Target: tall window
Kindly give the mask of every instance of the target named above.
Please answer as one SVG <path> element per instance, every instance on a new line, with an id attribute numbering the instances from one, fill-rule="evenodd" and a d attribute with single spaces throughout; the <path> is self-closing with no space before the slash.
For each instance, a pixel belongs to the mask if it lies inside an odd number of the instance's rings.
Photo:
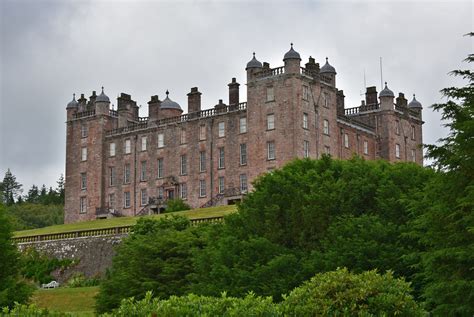
<path id="1" fill-rule="evenodd" d="M 87 201 L 86 197 L 80 197 L 80 209 L 79 209 L 81 214 L 87 212 Z"/>
<path id="2" fill-rule="evenodd" d="M 110 209 L 114 209 L 115 207 L 115 195 L 116 194 L 112 193 L 108 195 L 109 201 L 108 205 Z"/>
<path id="3" fill-rule="evenodd" d="M 87 188 L 87 174 L 85 173 L 81 173 L 81 189 L 83 189 L 83 190 Z"/>
<path id="4" fill-rule="evenodd" d="M 206 127 L 205 125 L 201 125 L 200 127 L 199 134 L 199 140 L 205 140 L 206 138 Z"/>
<path id="5" fill-rule="evenodd" d="M 116 144 L 114 143 L 110 143 L 109 148 L 109 154 L 112 158 L 113 157 L 116 155 Z"/>
<path id="6" fill-rule="evenodd" d="M 88 128 L 86 124 L 82 124 L 81 127 L 81 136 L 82 138 L 86 138 L 88 135 Z"/>
<path id="7" fill-rule="evenodd" d="M 206 195 L 206 181 L 204 180 L 200 180 L 199 183 L 199 196 L 201 197 L 205 197 Z"/>
<path id="8" fill-rule="evenodd" d="M 187 156 L 185 155 L 181 155 L 180 160 L 180 174 L 182 175 L 186 175 L 187 173 Z"/>
<path id="9" fill-rule="evenodd" d="M 218 125 L 218 137 L 224 137 L 225 135 L 225 122 L 219 122 Z"/>
<path id="10" fill-rule="evenodd" d="M 147 169 L 147 163 L 146 161 L 142 161 L 141 163 L 140 180 L 141 181 L 146 181 Z"/>
<path id="11" fill-rule="evenodd" d="M 267 130 L 271 130 L 275 128 L 275 119 L 274 114 L 268 114 L 267 117 Z"/>
<path id="12" fill-rule="evenodd" d="M 86 147 L 82 147 L 81 150 L 81 159 L 82 161 L 86 161 L 87 159 L 87 149 Z"/>
<path id="13" fill-rule="evenodd" d="M 109 167 L 109 186 L 114 186 L 115 184 L 115 176 L 116 178 L 115 171 L 115 167 Z"/>
<path id="14" fill-rule="evenodd" d="M 199 168 L 200 172 L 205 172 L 206 170 L 206 153 L 205 151 L 201 151 L 200 153 L 199 160 Z"/>
<path id="15" fill-rule="evenodd" d="M 247 163 L 247 149 L 246 144 L 240 144 L 240 165 L 246 165 Z"/>
<path id="16" fill-rule="evenodd" d="M 239 132 L 242 133 L 246 133 L 247 131 L 247 118 L 245 117 L 241 117 L 240 119 Z"/>
<path id="17" fill-rule="evenodd" d="M 324 146 L 325 154 L 330 155 L 331 154 L 330 151 L 330 147 L 328 146 Z"/>
<path id="18" fill-rule="evenodd" d="M 400 122 L 397 120 L 396 119 L 395 126 L 395 132 L 398 136 L 400 133 Z"/>
<path id="19" fill-rule="evenodd" d="M 411 128 L 411 139 L 414 140 L 415 140 L 415 126 L 412 125 Z"/>
<path id="20" fill-rule="evenodd" d="M 163 178 L 164 176 L 164 163 L 163 158 L 159 158 L 157 162 L 157 178 Z"/>
<path id="21" fill-rule="evenodd" d="M 324 119 L 323 122 L 323 133 L 327 135 L 329 135 L 329 124 L 328 120 Z"/>
<path id="22" fill-rule="evenodd" d="M 267 159 L 270 160 L 274 160 L 275 158 L 275 145 L 274 141 L 269 141 L 271 142 L 267 142 Z"/>
<path id="23" fill-rule="evenodd" d="M 366 140 L 364 140 L 363 147 L 364 154 L 367 155 L 368 153 L 368 141 Z"/>
<path id="24" fill-rule="evenodd" d="M 124 193 L 124 208 L 130 208 L 131 204 L 131 196 L 129 191 L 125 192 Z"/>
<path id="25" fill-rule="evenodd" d="M 344 133 L 344 146 L 347 148 L 349 148 L 349 137 L 347 133 Z"/>
<path id="26" fill-rule="evenodd" d="M 219 194 L 223 194 L 224 192 L 224 177 L 222 176 L 221 175 L 218 179 L 218 192 Z"/>
<path id="27" fill-rule="evenodd" d="M 181 199 L 186 200 L 187 198 L 187 185 L 186 183 L 183 183 L 179 184 L 179 194 Z"/>
<path id="28" fill-rule="evenodd" d="M 225 152 L 224 147 L 222 147 L 218 149 L 218 156 L 219 154 L 218 161 L 218 168 L 221 169 L 225 168 Z"/>
<path id="29" fill-rule="evenodd" d="M 186 142 L 186 131 L 185 129 L 181 129 L 180 139 L 180 143 L 183 144 L 187 143 Z"/>
<path id="30" fill-rule="evenodd" d="M 130 154 L 131 152 L 131 141 L 130 139 L 126 139 L 125 142 L 124 146 L 124 150 L 125 154 Z"/>
<path id="31" fill-rule="evenodd" d="M 305 140 L 304 141 L 304 157 L 307 158 L 309 157 L 309 141 Z"/>
<path id="32" fill-rule="evenodd" d="M 124 182 L 125 184 L 130 183 L 130 178 L 131 168 L 130 163 L 126 163 L 124 167 Z"/>
<path id="33" fill-rule="evenodd" d="M 274 95 L 274 88 L 272 87 L 267 87 L 266 101 L 273 101 L 275 100 Z"/>
<path id="34" fill-rule="evenodd" d="M 162 187 L 158 187 L 158 199 L 163 199 L 164 195 L 164 188 Z"/>
<path id="35" fill-rule="evenodd" d="M 247 182 L 247 175 L 245 174 L 241 174 L 240 177 L 240 190 L 242 193 L 246 193 L 248 189 Z"/>
<path id="36" fill-rule="evenodd" d="M 144 206 L 148 204 L 148 196 L 147 189 L 143 188 L 142 190 L 141 188 L 141 206 Z"/>
<path id="37" fill-rule="evenodd" d="M 303 85 L 302 95 L 302 99 L 307 100 L 309 100 L 309 90 L 308 86 Z"/>
<path id="38" fill-rule="evenodd" d="M 308 129 L 308 115 L 307 113 L 303 113 L 303 127 L 304 129 Z"/>
<path id="39" fill-rule="evenodd" d="M 163 133 L 159 133 L 158 136 L 158 148 L 163 148 L 164 146 L 164 135 Z"/>
<path id="40" fill-rule="evenodd" d="M 329 95 L 327 93 L 323 93 L 323 106 L 327 108 L 329 107 Z"/>
<path id="41" fill-rule="evenodd" d="M 147 149 L 147 138 L 146 136 L 142 136 L 141 139 L 141 151 L 146 151 Z"/>
<path id="42" fill-rule="evenodd" d="M 395 154 L 396 158 L 400 158 L 400 146 L 401 145 L 397 144 L 395 146 Z"/>
<path id="43" fill-rule="evenodd" d="M 411 152 L 411 156 L 412 162 L 416 162 L 416 153 L 415 149 L 412 149 Z"/>

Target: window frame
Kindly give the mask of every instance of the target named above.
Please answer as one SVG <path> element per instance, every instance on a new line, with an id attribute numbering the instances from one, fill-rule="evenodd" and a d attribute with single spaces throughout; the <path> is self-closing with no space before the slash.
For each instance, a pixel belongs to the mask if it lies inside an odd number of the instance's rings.
<path id="1" fill-rule="evenodd" d="M 199 197 L 201 198 L 206 197 L 207 193 L 206 192 L 206 180 L 204 179 L 200 179 L 199 182 Z"/>
<path id="2" fill-rule="evenodd" d="M 111 142 L 109 145 L 109 156 L 111 157 L 115 157 L 116 155 L 116 144 L 115 142 Z"/>
<path id="3" fill-rule="evenodd" d="M 219 147 L 218 150 L 218 169 L 224 169 L 225 167 L 225 147 Z"/>
<path id="4" fill-rule="evenodd" d="M 267 141 L 267 160 L 275 160 L 276 158 L 276 151 L 275 142 L 273 141 Z"/>
<path id="5" fill-rule="evenodd" d="M 224 176 L 219 176 L 218 179 L 218 194 L 224 194 L 225 188 L 225 180 Z"/>
<path id="6" fill-rule="evenodd" d="M 206 151 L 200 151 L 199 154 L 199 172 L 201 173 L 206 172 L 206 166 L 207 168 L 206 159 Z"/>
<path id="7" fill-rule="evenodd" d="M 87 174 L 86 172 L 82 172 L 81 174 L 80 172 L 81 178 L 81 190 L 86 190 L 87 188 Z"/>
<path id="8" fill-rule="evenodd" d="M 123 202 L 123 206 L 125 209 L 130 208 L 131 208 L 131 195 L 130 191 L 125 191 L 124 194 L 123 199 L 124 197 Z"/>
<path id="9" fill-rule="evenodd" d="M 248 190 L 248 182 L 247 175 L 244 173 L 239 175 L 240 191 L 242 193 L 246 193 Z"/>
<path id="10" fill-rule="evenodd" d="M 239 157 L 240 165 L 243 166 L 247 165 L 247 148 L 246 143 L 241 143 L 239 147 Z"/>
<path id="11" fill-rule="evenodd" d="M 87 147 L 82 147 L 81 150 L 81 162 L 87 161 L 87 157 L 88 153 Z"/>
<path id="12" fill-rule="evenodd" d="M 303 129 L 307 129 L 305 130 L 309 129 L 309 118 L 308 113 L 305 113 L 304 111 L 303 116 Z"/>
<path id="13" fill-rule="evenodd" d="M 218 137 L 220 138 L 225 137 L 225 123 L 224 121 L 220 121 L 219 123 L 218 121 Z"/>
<path id="14" fill-rule="evenodd" d="M 274 88 L 273 86 L 267 86 L 266 89 L 266 102 L 271 102 L 275 101 L 275 97 Z"/>
<path id="15" fill-rule="evenodd" d="M 182 154 L 180 157 L 180 175 L 187 175 L 187 154 Z"/>
<path id="16" fill-rule="evenodd" d="M 330 135 L 329 132 L 330 131 L 329 128 L 329 121 L 327 119 L 323 119 L 323 134 L 326 135 Z"/>
<path id="17" fill-rule="evenodd" d="M 274 130 L 275 128 L 275 115 L 274 113 L 271 113 L 267 114 L 267 121 L 266 119 L 267 125 L 267 131 Z"/>
<path id="18" fill-rule="evenodd" d="M 165 142 L 164 133 L 158 133 L 157 136 L 157 148 L 160 149 L 165 147 Z"/>
<path id="19" fill-rule="evenodd" d="M 87 212 L 87 197 L 85 196 L 81 196 L 80 198 L 79 205 L 80 203 L 79 209 L 79 213 L 82 214 L 86 214 Z"/>
<path id="20" fill-rule="evenodd" d="M 148 203 L 148 192 L 146 188 L 141 188 L 140 191 L 140 206 L 146 206 Z M 144 200 L 145 198 L 145 202 Z"/>
<path id="21" fill-rule="evenodd" d="M 131 139 L 125 139 L 124 146 L 124 154 L 131 154 Z"/>
<path id="22" fill-rule="evenodd" d="M 310 145 L 308 140 L 303 140 L 303 157 L 305 158 L 309 158 L 309 145 Z"/>
<path id="23" fill-rule="evenodd" d="M 124 184 L 130 184 L 131 180 L 131 164 L 129 163 L 125 163 L 124 166 L 124 175 L 123 180 Z"/>
<path id="24" fill-rule="evenodd" d="M 247 133 L 247 117 L 240 117 L 239 120 L 239 133 Z"/>

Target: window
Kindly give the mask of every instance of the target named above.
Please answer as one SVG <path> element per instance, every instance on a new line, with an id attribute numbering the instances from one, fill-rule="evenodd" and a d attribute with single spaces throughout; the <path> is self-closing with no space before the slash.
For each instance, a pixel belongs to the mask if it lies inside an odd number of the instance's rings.
<path id="1" fill-rule="evenodd" d="M 329 135 L 329 124 L 328 120 L 324 119 L 323 122 L 323 133 L 327 135 Z"/>
<path id="2" fill-rule="evenodd" d="M 331 154 L 330 151 L 330 147 L 328 146 L 324 146 L 325 154 L 330 155 Z"/>
<path id="3" fill-rule="evenodd" d="M 308 158 L 309 156 L 309 141 L 305 140 L 304 141 L 304 158 Z"/>
<path id="4" fill-rule="evenodd" d="M 395 128 L 395 132 L 398 136 L 400 133 L 400 122 L 397 120 L 396 119 L 395 126 L 396 124 Z"/>
<path id="5" fill-rule="evenodd" d="M 218 137 L 224 137 L 225 135 L 225 122 L 219 122 L 218 125 Z"/>
<path id="6" fill-rule="evenodd" d="M 114 143 L 110 143 L 109 148 L 109 155 L 112 157 L 114 157 L 116 153 L 116 144 Z"/>
<path id="7" fill-rule="evenodd" d="M 186 142 L 186 131 L 185 129 L 181 129 L 180 140 L 180 144 L 185 144 Z"/>
<path id="8" fill-rule="evenodd" d="M 131 141 L 130 139 L 126 139 L 125 142 L 124 146 L 124 150 L 125 154 L 130 154 L 131 152 Z"/>
<path id="9" fill-rule="evenodd" d="M 141 189 L 141 206 L 144 206 L 148 204 L 148 198 L 147 189 Z"/>
<path id="10" fill-rule="evenodd" d="M 414 140 L 415 140 L 415 126 L 412 125 L 411 128 L 411 139 Z"/>
<path id="11" fill-rule="evenodd" d="M 141 181 L 146 181 L 147 169 L 147 163 L 146 161 L 142 161 L 141 163 L 140 180 Z"/>
<path id="12" fill-rule="evenodd" d="M 200 180 L 199 183 L 199 197 L 205 197 L 206 195 L 206 181 L 204 180 Z"/>
<path id="13" fill-rule="evenodd" d="M 158 187 L 158 199 L 163 199 L 164 195 L 164 188 L 162 187 Z"/>
<path id="14" fill-rule="evenodd" d="M 218 149 L 219 156 L 218 159 L 218 168 L 221 169 L 225 168 L 225 152 L 224 147 L 222 147 Z"/>
<path id="15" fill-rule="evenodd" d="M 82 138 L 86 138 L 88 135 L 88 129 L 86 124 L 82 124 L 81 127 L 81 136 Z"/>
<path id="16" fill-rule="evenodd" d="M 401 145 L 397 144 L 395 146 L 395 154 L 396 158 L 400 158 L 400 146 Z"/>
<path id="17" fill-rule="evenodd" d="M 344 146 L 347 148 L 349 148 L 349 137 L 347 133 L 344 133 Z"/>
<path id="18" fill-rule="evenodd" d="M 309 91 L 308 86 L 303 85 L 302 98 L 304 100 L 309 100 Z"/>
<path id="19" fill-rule="evenodd" d="M 363 150 L 365 155 L 368 155 L 368 141 L 366 140 L 364 140 L 363 146 Z"/>
<path id="20" fill-rule="evenodd" d="M 248 189 L 247 182 L 247 175 L 245 174 L 241 174 L 240 177 L 240 189 L 241 193 L 246 193 Z"/>
<path id="21" fill-rule="evenodd" d="M 81 173 L 81 189 L 83 189 L 83 190 L 87 188 L 87 178 L 86 173 Z"/>
<path id="22" fill-rule="evenodd" d="M 124 167 L 124 182 L 125 184 L 130 183 L 130 171 L 131 173 L 130 163 L 126 163 Z"/>
<path id="23" fill-rule="evenodd" d="M 114 209 L 115 207 L 115 195 L 116 194 L 112 193 L 108 195 L 109 199 L 109 202 L 108 206 L 110 209 Z"/>
<path id="24" fill-rule="evenodd" d="M 205 172 L 206 170 L 206 153 L 205 151 L 201 151 L 200 153 L 199 160 L 199 171 L 201 172 Z"/>
<path id="25" fill-rule="evenodd" d="M 157 177 L 159 178 L 163 178 L 164 176 L 164 160 L 163 158 L 159 158 L 158 160 Z"/>
<path id="26" fill-rule="evenodd" d="M 274 88 L 272 87 L 267 87 L 267 90 L 266 101 L 272 101 L 276 100 L 274 98 Z"/>
<path id="27" fill-rule="evenodd" d="M 275 121 L 274 114 L 268 114 L 267 117 L 267 130 L 273 130 L 275 127 Z"/>
<path id="28" fill-rule="evenodd" d="M 146 136 L 142 136 L 141 139 L 141 151 L 146 151 L 147 149 L 147 138 Z"/>
<path id="29" fill-rule="evenodd" d="M 327 108 L 329 107 L 329 95 L 327 93 L 323 93 L 323 106 Z"/>
<path id="30" fill-rule="evenodd" d="M 304 129 L 308 129 L 308 115 L 307 113 L 303 113 L 303 127 Z"/>
<path id="31" fill-rule="evenodd" d="M 247 118 L 245 117 L 241 117 L 240 120 L 240 126 L 239 124 L 240 133 L 246 133 L 247 131 Z"/>
<path id="32" fill-rule="evenodd" d="M 411 152 L 411 156 L 412 162 L 416 162 L 416 153 L 415 149 L 412 149 Z"/>
<path id="33" fill-rule="evenodd" d="M 247 149 L 246 144 L 240 144 L 240 165 L 246 165 L 247 163 Z"/>
<path id="34" fill-rule="evenodd" d="M 87 159 L 87 148 L 85 147 L 84 146 L 81 150 L 81 159 L 82 161 L 86 161 Z"/>
<path id="35" fill-rule="evenodd" d="M 180 175 L 186 175 L 187 173 L 187 156 L 185 155 L 181 155 L 180 160 Z"/>
<path id="36" fill-rule="evenodd" d="M 109 186 L 114 186 L 115 184 L 115 167 L 109 167 Z"/>
<path id="37" fill-rule="evenodd" d="M 183 183 L 179 184 L 179 194 L 181 199 L 186 200 L 187 198 L 187 185 L 186 183 Z"/>
<path id="38" fill-rule="evenodd" d="M 87 212 L 87 201 L 86 197 L 80 197 L 80 213 L 82 214 Z"/>
<path id="39" fill-rule="evenodd" d="M 199 140 L 205 140 L 206 138 L 206 127 L 205 125 L 201 125 L 200 127 L 199 134 Z"/>
<path id="40" fill-rule="evenodd" d="M 219 194 L 223 194 L 224 192 L 224 177 L 222 176 L 218 178 L 218 192 Z"/>
<path id="41" fill-rule="evenodd" d="M 124 208 L 130 208 L 131 204 L 130 193 L 129 191 L 125 192 L 124 193 Z"/>
<path id="42" fill-rule="evenodd" d="M 159 133 L 158 136 L 158 148 L 163 148 L 164 146 L 164 135 L 163 133 Z"/>
<path id="43" fill-rule="evenodd" d="M 274 160 L 275 158 L 275 145 L 274 141 L 269 141 L 271 142 L 267 142 L 267 159 L 270 160 Z"/>

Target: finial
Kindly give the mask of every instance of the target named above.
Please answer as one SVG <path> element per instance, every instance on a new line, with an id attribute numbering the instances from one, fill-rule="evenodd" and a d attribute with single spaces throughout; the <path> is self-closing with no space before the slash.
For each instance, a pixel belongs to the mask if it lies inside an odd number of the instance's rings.
<path id="1" fill-rule="evenodd" d="M 255 52 L 253 52 L 253 58 L 255 58 Z"/>
<path id="2" fill-rule="evenodd" d="M 413 98 L 415 99 L 415 94 L 413 94 Z"/>
<path id="3" fill-rule="evenodd" d="M 167 98 L 169 94 L 169 91 L 167 89 L 166 92 Z"/>
<path id="4" fill-rule="evenodd" d="M 387 88 L 387 82 L 385 82 L 385 88 Z"/>
<path id="5" fill-rule="evenodd" d="M 293 47 L 293 43 L 290 43 L 291 47 L 292 50 Z"/>
<path id="6" fill-rule="evenodd" d="M 73 93 L 73 100 L 75 100 L 75 93 Z"/>
<path id="7" fill-rule="evenodd" d="M 326 57 L 326 63 L 328 63 L 328 57 Z"/>
<path id="8" fill-rule="evenodd" d="M 102 91 L 102 95 L 104 92 L 104 86 L 101 87 Z"/>

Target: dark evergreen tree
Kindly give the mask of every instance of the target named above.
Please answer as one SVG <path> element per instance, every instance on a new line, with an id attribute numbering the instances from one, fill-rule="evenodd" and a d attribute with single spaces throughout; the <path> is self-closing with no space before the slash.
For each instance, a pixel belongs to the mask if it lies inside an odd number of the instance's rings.
<path id="1" fill-rule="evenodd" d="M 64 204 L 65 192 L 65 182 L 63 174 L 61 174 L 59 180 L 58 178 L 56 192 L 58 195 L 58 199 L 57 203 L 62 204 Z"/>
<path id="2" fill-rule="evenodd" d="M 21 195 L 22 191 L 22 184 L 18 183 L 15 176 L 11 173 L 10 169 L 9 168 L 5 174 L 2 184 L 2 200 L 7 206 L 15 203 L 15 199 Z"/>
<path id="3" fill-rule="evenodd" d="M 28 192 L 26 198 L 25 197 L 26 202 L 31 203 L 39 203 L 39 190 L 37 186 L 33 184 L 31 188 Z"/>

